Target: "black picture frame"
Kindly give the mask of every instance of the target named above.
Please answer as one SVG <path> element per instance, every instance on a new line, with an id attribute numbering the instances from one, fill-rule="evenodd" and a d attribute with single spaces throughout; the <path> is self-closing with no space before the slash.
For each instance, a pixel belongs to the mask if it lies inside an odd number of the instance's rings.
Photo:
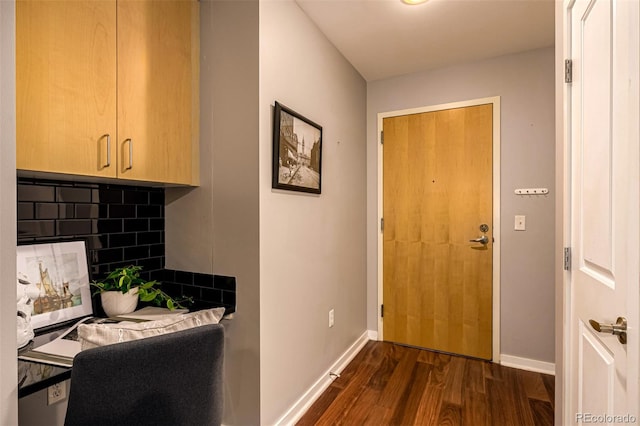
<path id="1" fill-rule="evenodd" d="M 273 140 L 273 157 L 272 188 L 318 194 L 321 193 L 322 137 L 322 127 L 316 123 L 276 101 L 274 111 Z"/>

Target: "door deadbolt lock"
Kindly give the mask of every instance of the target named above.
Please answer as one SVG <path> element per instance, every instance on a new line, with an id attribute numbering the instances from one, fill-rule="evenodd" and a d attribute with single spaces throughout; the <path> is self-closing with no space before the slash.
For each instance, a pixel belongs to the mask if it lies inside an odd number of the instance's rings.
<path id="1" fill-rule="evenodd" d="M 486 224 L 481 224 L 479 228 L 480 231 L 484 233 L 488 232 L 489 228 L 490 227 Z"/>

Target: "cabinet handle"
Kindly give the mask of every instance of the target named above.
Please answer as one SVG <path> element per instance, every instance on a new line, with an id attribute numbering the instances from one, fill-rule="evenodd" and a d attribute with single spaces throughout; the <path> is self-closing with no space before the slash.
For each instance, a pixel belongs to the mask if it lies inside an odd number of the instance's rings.
<path id="1" fill-rule="evenodd" d="M 129 170 L 132 169 L 133 165 L 133 142 L 131 138 L 129 138 L 125 140 L 125 143 L 129 142 L 129 163 L 128 167 L 125 168 L 125 170 Z"/>
<path id="2" fill-rule="evenodd" d="M 106 164 L 103 165 L 103 169 L 104 168 L 110 167 L 111 163 L 111 141 L 110 134 L 106 134 L 102 136 L 103 138 L 106 137 L 107 141 L 107 159 Z"/>

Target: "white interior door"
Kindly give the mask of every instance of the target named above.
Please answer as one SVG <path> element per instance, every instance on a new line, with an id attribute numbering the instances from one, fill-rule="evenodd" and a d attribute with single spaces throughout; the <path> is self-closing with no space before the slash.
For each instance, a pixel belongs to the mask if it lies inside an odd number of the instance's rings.
<path id="1" fill-rule="evenodd" d="M 568 92 L 568 137 L 571 153 L 571 225 L 572 266 L 569 275 L 572 305 L 569 328 L 569 407 L 565 407 L 564 421 L 568 424 L 594 423 L 613 424 L 638 420 L 638 352 L 639 254 L 640 158 L 638 128 L 639 115 L 638 76 L 639 39 L 638 34 L 639 9 L 637 0 L 576 0 L 565 4 L 569 56 L 573 61 L 573 81 Z M 605 332 L 607 324 L 615 324 L 618 317 L 627 318 L 627 343 L 621 343 L 617 335 Z M 590 320 L 603 324 L 602 332 L 597 332 Z"/>

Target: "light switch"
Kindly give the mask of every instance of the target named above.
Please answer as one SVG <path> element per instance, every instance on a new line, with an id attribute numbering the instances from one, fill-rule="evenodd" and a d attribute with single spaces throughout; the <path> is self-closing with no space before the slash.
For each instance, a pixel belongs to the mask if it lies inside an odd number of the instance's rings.
<path id="1" fill-rule="evenodd" d="M 516 215 L 515 218 L 515 224 L 514 229 L 518 231 L 522 231 L 526 230 L 526 226 L 525 222 L 526 218 L 524 215 Z"/>

